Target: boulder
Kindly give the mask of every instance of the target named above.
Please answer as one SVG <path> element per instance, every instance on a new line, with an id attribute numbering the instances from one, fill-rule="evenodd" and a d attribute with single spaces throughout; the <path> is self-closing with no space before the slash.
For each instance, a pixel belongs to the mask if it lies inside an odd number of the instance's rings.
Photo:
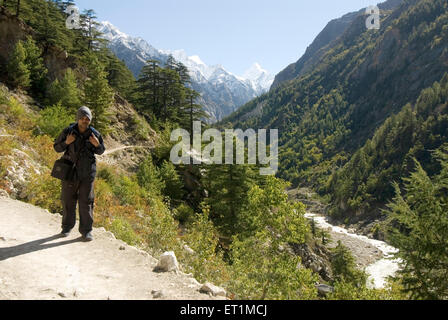
<path id="1" fill-rule="evenodd" d="M 164 297 L 165 295 L 163 291 L 164 290 L 152 290 L 152 292 L 151 293 L 154 299 L 159 299 Z"/>
<path id="2" fill-rule="evenodd" d="M 318 284 L 317 286 L 316 284 L 317 291 L 318 289 L 318 294 L 321 296 L 325 296 L 333 292 L 334 292 L 334 287 L 324 284 Z"/>
<path id="3" fill-rule="evenodd" d="M 0 189 L 0 199 L 1 197 L 5 198 L 9 198 L 9 195 L 6 190 Z"/>
<path id="4" fill-rule="evenodd" d="M 207 282 L 199 290 L 201 293 L 210 294 L 213 296 L 221 296 L 226 297 L 226 291 L 222 288 L 214 285 L 208 282 Z"/>
<path id="5" fill-rule="evenodd" d="M 173 251 L 169 251 L 162 254 L 157 265 L 154 269 L 155 272 L 162 272 L 179 271 L 179 267 L 177 259 Z"/>
<path id="6" fill-rule="evenodd" d="M 186 252 L 193 255 L 194 253 L 195 255 L 195 251 L 187 245 L 185 244 L 183 247 Z"/>

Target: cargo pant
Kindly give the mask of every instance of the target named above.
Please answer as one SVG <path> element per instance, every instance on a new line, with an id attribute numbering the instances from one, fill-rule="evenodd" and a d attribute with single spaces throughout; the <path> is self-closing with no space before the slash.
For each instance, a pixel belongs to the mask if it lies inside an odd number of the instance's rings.
<path id="1" fill-rule="evenodd" d="M 76 213 L 77 201 L 79 204 L 79 232 L 84 235 L 91 231 L 93 227 L 94 192 L 94 180 L 90 179 L 83 179 L 85 180 L 66 181 L 62 181 L 62 189 L 61 198 L 63 207 L 62 228 L 64 230 L 71 230 L 76 225 Z"/>

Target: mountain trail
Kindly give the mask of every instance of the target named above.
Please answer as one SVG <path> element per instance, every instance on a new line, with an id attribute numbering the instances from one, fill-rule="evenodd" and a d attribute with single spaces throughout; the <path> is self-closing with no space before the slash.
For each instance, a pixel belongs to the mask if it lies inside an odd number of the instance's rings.
<path id="1" fill-rule="evenodd" d="M 65 300 L 152 300 L 156 299 L 169 300 L 200 300 L 223 299 L 218 297 L 213 297 L 199 292 L 201 285 L 196 280 L 181 272 L 158 273 L 152 272 L 158 261 L 147 253 L 118 240 L 103 228 L 93 228 L 94 242 L 83 242 L 77 230 L 78 223 L 67 239 L 59 236 L 61 219 L 60 215 L 50 213 L 46 210 L 18 201 L 0 195 L 0 300 Z"/>
<path id="2" fill-rule="evenodd" d="M 97 157 L 101 159 L 102 156 L 104 156 L 109 155 L 122 150 L 129 149 L 137 149 L 139 148 L 150 149 L 154 148 L 151 146 L 124 146 L 116 148 L 110 150 L 106 150 L 106 151 L 103 155 Z"/>

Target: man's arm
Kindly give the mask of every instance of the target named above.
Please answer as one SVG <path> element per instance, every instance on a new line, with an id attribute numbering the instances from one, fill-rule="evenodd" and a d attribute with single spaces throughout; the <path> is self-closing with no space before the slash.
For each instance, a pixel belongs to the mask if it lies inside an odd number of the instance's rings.
<path id="1" fill-rule="evenodd" d="M 105 152 L 105 148 L 102 136 L 100 134 L 98 138 L 97 136 L 97 138 L 99 142 L 99 146 L 95 148 L 95 154 L 100 155 L 101 155 Z"/>
<path id="2" fill-rule="evenodd" d="M 91 134 L 90 138 L 89 136 L 89 141 L 93 146 L 94 147 L 93 152 L 98 155 L 102 155 L 105 151 L 105 147 L 104 144 L 103 139 L 100 133 L 96 131 L 93 131 Z"/>
<path id="3" fill-rule="evenodd" d="M 59 153 L 64 152 L 65 152 L 68 146 L 66 143 L 67 135 L 67 130 L 64 130 L 55 141 L 54 144 L 54 150 Z"/>

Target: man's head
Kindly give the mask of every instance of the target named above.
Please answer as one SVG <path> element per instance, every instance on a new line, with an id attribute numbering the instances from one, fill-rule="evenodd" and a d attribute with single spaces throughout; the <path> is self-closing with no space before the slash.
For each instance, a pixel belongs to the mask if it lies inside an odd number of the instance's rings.
<path id="1" fill-rule="evenodd" d="M 82 106 L 77 112 L 77 117 L 76 119 L 78 124 L 78 128 L 79 128 L 81 132 L 83 132 L 88 129 L 89 126 L 92 119 L 92 114 L 89 108 L 85 106 Z"/>

